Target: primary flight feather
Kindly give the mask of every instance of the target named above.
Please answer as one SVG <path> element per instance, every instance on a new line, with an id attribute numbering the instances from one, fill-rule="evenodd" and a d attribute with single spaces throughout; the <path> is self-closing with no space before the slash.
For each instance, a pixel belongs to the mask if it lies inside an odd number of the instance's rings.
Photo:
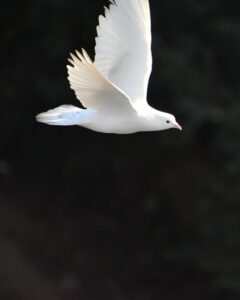
<path id="1" fill-rule="evenodd" d="M 181 130 L 181 126 L 177 123 L 173 115 L 159 111 L 149 106 L 147 102 L 147 88 L 152 66 L 151 41 L 151 25 L 149 4 L 148 0 L 111 0 L 109 8 L 105 8 L 105 15 L 99 17 L 99 24 L 97 28 L 97 33 L 94 63 L 84 49 L 80 52 L 76 51 L 75 55 L 71 54 L 68 67 L 68 77 L 71 87 L 75 92 L 76 96 L 85 109 L 80 108 L 70 105 L 64 105 L 37 115 L 37 121 L 51 125 L 78 125 L 99 132 L 121 134 L 128 134 L 143 131 L 157 131 L 172 128 L 176 128 Z"/>

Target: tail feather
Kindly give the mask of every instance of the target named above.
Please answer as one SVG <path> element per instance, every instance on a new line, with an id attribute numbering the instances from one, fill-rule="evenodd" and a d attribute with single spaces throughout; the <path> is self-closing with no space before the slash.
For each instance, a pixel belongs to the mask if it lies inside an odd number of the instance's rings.
<path id="1" fill-rule="evenodd" d="M 80 125 L 82 122 L 83 117 L 82 115 L 83 109 L 70 105 L 63 105 L 58 107 L 39 114 L 35 117 L 38 122 L 44 123 L 50 125 L 63 126 Z"/>

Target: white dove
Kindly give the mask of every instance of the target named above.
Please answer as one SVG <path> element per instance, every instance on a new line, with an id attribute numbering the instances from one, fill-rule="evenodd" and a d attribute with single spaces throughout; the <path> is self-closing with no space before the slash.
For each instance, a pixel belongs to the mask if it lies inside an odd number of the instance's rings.
<path id="1" fill-rule="evenodd" d="M 148 83 L 152 67 L 151 40 L 151 24 L 149 3 L 148 0 L 110 0 L 110 4 L 109 8 L 105 8 L 105 16 L 99 16 L 99 25 L 97 28 L 97 34 L 95 52 L 95 61 L 93 62 L 84 49 L 81 54 L 76 51 L 76 56 L 72 54 L 69 62 L 72 64 L 67 66 L 68 70 L 68 77 L 71 87 L 75 92 L 77 97 L 85 109 L 80 108 L 70 105 L 63 105 L 54 109 L 41 113 L 36 117 L 37 121 L 51 125 L 78 125 L 98 132 L 120 134 L 129 134 L 142 131 L 157 131 L 172 128 L 176 128 L 182 130 L 181 126 L 177 123 L 173 115 L 159 111 L 149 106 L 146 99 Z"/>

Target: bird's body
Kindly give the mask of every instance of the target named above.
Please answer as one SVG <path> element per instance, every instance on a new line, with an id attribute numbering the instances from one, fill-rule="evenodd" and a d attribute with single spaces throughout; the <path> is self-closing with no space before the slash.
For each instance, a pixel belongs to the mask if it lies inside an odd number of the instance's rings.
<path id="1" fill-rule="evenodd" d="M 83 110 L 79 111 L 79 123 L 81 126 L 94 131 L 105 133 L 126 134 L 130 134 L 142 131 L 159 131 L 159 112 L 151 107 L 146 107 L 144 110 L 144 115 L 137 111 L 128 114 L 128 113 L 121 114 L 121 113 L 104 114 L 96 111 L 90 110 Z M 164 129 L 165 123 L 161 124 L 161 129 Z"/>
<path id="2" fill-rule="evenodd" d="M 77 97 L 86 109 L 82 109 L 69 105 L 64 105 L 40 114 L 36 117 L 38 121 L 51 125 L 60 125 L 64 126 L 77 125 L 99 132 L 121 134 L 129 134 L 141 131 L 153 131 L 162 130 L 175 127 L 181 129 L 176 121 L 174 116 L 157 110 L 149 106 L 146 99 L 148 82 L 152 67 L 151 42 L 151 34 L 150 13 L 148 0 L 110 0 L 111 3 L 109 9 L 105 8 L 105 16 L 99 16 L 99 25 L 97 28 L 98 36 L 96 39 L 96 53 L 94 63 L 90 58 L 84 49 L 82 53 L 76 52 L 76 56 L 71 54 L 70 65 L 68 65 L 68 77 L 71 87 L 75 92 Z"/>

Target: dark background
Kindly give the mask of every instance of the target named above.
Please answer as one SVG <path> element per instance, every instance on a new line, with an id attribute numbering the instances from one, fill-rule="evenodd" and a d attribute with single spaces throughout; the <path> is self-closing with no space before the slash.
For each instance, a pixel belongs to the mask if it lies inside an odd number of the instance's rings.
<path id="1" fill-rule="evenodd" d="M 19 300 L 73 300 L 77 299 L 86 300 L 149 300 L 214 299 L 227 300 L 240 299 L 240 129 L 240 84 L 240 0 L 151 0 L 154 65 L 149 87 L 149 103 L 156 108 L 175 114 L 184 129 L 182 133 L 176 130 L 123 136 L 98 134 L 78 127 L 51 127 L 35 122 L 35 114 L 62 104 L 78 104 L 66 78 L 66 65 L 69 52 L 84 46 L 93 58 L 95 30 L 97 19 L 107 1 L 99 0 L 46 0 L 16 1 L 8 0 L 0 3 L 0 198 L 0 300 Z"/>

